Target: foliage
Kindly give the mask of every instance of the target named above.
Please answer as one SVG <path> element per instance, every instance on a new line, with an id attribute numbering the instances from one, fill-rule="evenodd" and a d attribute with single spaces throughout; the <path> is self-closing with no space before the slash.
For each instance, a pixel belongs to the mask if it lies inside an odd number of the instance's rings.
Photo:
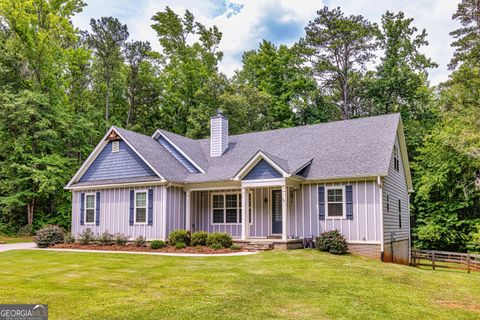
<path id="1" fill-rule="evenodd" d="M 164 241 L 160 240 L 154 240 L 152 241 L 151 241 L 150 245 L 152 249 L 160 249 L 165 247 L 166 245 Z"/>
<path id="2" fill-rule="evenodd" d="M 126 244 L 128 240 L 127 236 L 118 233 L 114 235 L 114 240 L 115 244 L 120 245 L 126 245 Z"/>
<path id="3" fill-rule="evenodd" d="M 230 234 L 226 233 L 215 232 L 209 234 L 207 240 L 207 246 L 211 247 L 212 248 L 216 247 L 223 248 L 228 248 L 233 244 L 232 241 L 232 237 Z"/>
<path id="4" fill-rule="evenodd" d="M 191 236 L 189 231 L 180 229 L 179 229 L 172 231 L 169 235 L 168 240 L 171 245 L 175 245 L 180 242 L 182 242 L 186 244 L 186 245 L 190 245 L 191 238 L 190 240 L 190 238 Z"/>
<path id="5" fill-rule="evenodd" d="M 470 240 L 467 246 L 468 250 L 472 252 L 475 252 L 480 253 L 480 224 L 477 224 L 476 229 L 477 230 L 472 231 L 470 235 Z"/>
<path id="6" fill-rule="evenodd" d="M 374 57 L 373 51 L 378 47 L 375 40 L 376 26 L 360 15 L 345 16 L 339 7 L 332 10 L 325 6 L 322 10 L 317 11 L 317 17 L 306 26 L 306 37 L 299 42 L 305 49 L 306 55 L 312 64 L 314 74 L 323 89 L 332 97 L 335 104 L 341 112 L 343 118 L 347 119 L 364 114 L 361 104 L 357 101 L 358 93 L 361 87 L 361 80 L 365 67 Z"/>
<path id="7" fill-rule="evenodd" d="M 64 237 L 65 237 L 63 229 L 57 226 L 53 225 L 48 225 L 37 231 L 36 235 L 34 240 L 38 247 L 43 248 L 64 242 Z"/>
<path id="8" fill-rule="evenodd" d="M 78 242 L 82 245 L 88 245 L 95 241 L 95 235 L 90 228 L 86 228 L 83 232 L 79 234 L 77 238 Z"/>
<path id="9" fill-rule="evenodd" d="M 134 241 L 134 245 L 138 247 L 142 247 L 145 246 L 146 242 L 145 236 L 144 238 L 142 235 L 140 235 L 136 237 Z"/>
<path id="10" fill-rule="evenodd" d="M 27 225 L 23 226 L 19 229 L 18 234 L 20 236 L 31 236 L 35 234 L 34 230 L 33 229 L 33 225 Z"/>
<path id="11" fill-rule="evenodd" d="M 175 246 L 176 249 L 182 249 L 187 247 L 187 245 L 183 242 L 176 242 L 174 246 Z"/>
<path id="12" fill-rule="evenodd" d="M 347 252 L 347 245 L 345 237 L 337 230 L 330 230 L 332 231 L 327 231 L 320 234 L 316 239 L 315 245 L 318 250 L 323 251 L 329 252 L 333 254 L 343 254 Z"/>
<path id="13" fill-rule="evenodd" d="M 236 251 L 241 249 L 241 247 L 237 245 L 233 244 L 229 247 L 231 250 L 235 250 Z"/>
<path id="14" fill-rule="evenodd" d="M 100 235 L 98 236 L 97 241 L 100 245 L 109 245 L 114 243 L 114 236 L 107 231 L 105 231 Z"/>
<path id="15" fill-rule="evenodd" d="M 191 236 L 191 246 L 206 246 L 207 244 L 208 232 L 204 231 L 196 231 L 198 232 L 194 232 Z"/>
<path id="16" fill-rule="evenodd" d="M 215 250 L 219 250 L 223 248 L 225 248 L 219 243 L 214 243 L 209 246 L 209 247 Z"/>
<path id="17" fill-rule="evenodd" d="M 66 232 L 68 233 L 65 233 L 64 242 L 67 244 L 71 244 L 75 242 L 75 238 L 70 232 Z"/>

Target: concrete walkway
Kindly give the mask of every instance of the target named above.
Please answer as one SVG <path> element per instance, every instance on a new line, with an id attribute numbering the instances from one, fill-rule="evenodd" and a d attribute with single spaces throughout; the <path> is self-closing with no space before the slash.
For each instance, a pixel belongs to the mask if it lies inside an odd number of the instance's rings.
<path id="1" fill-rule="evenodd" d="M 0 244 L 0 252 L 2 252 L 12 250 L 16 250 L 31 249 L 36 248 L 36 244 L 33 242 L 24 242 L 22 243 L 2 244 Z"/>
<path id="2" fill-rule="evenodd" d="M 127 254 L 132 254 L 155 255 L 166 256 L 189 257 L 215 257 L 238 256 L 242 256 L 251 255 L 259 252 L 236 252 L 232 253 L 210 254 L 205 254 L 183 253 L 176 253 L 154 252 L 145 252 L 123 251 L 99 250 L 94 250 L 72 249 L 60 249 L 48 248 L 44 249 L 38 248 L 32 248 L 36 250 L 49 251 L 74 252 L 102 253 Z M 26 249 L 32 249 L 31 247 Z"/>

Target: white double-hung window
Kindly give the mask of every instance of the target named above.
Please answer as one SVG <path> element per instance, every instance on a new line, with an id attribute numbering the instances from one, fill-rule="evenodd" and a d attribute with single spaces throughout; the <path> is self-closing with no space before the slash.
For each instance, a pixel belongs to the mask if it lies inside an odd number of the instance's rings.
<path id="1" fill-rule="evenodd" d="M 345 186 L 333 186 L 331 187 L 326 187 L 327 194 L 326 217 L 329 218 L 345 218 L 345 214 L 346 210 L 345 205 Z"/>
<path id="2" fill-rule="evenodd" d="M 136 191 L 135 194 L 135 223 L 138 224 L 145 224 L 147 221 L 147 192 L 145 191 Z"/>
<path id="3" fill-rule="evenodd" d="M 96 203 L 95 194 L 93 193 L 91 194 L 86 194 L 85 217 L 85 223 L 90 224 L 96 223 L 95 222 L 95 215 Z"/>

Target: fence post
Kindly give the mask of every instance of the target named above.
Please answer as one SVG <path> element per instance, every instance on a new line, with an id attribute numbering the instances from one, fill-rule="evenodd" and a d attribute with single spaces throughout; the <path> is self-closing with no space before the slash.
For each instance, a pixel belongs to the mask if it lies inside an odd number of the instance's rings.
<path id="1" fill-rule="evenodd" d="M 435 270 L 435 252 L 432 251 L 431 257 L 432 263 L 432 269 Z"/>
<path id="2" fill-rule="evenodd" d="M 467 272 L 470 273 L 470 254 L 467 254 Z"/>

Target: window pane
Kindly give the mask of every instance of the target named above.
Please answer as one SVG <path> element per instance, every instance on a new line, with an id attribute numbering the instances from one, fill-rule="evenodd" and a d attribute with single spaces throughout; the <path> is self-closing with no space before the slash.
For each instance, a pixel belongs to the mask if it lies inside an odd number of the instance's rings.
<path id="1" fill-rule="evenodd" d="M 145 223 L 146 221 L 146 208 L 137 208 L 136 211 L 136 222 L 139 223 Z"/>
<path id="2" fill-rule="evenodd" d="M 86 223 L 93 223 L 95 220 L 95 216 L 94 209 L 87 209 L 86 212 Z"/>
<path id="3" fill-rule="evenodd" d="M 328 216 L 334 217 L 343 216 L 343 204 L 341 203 L 329 203 L 328 206 Z"/>
<path id="4" fill-rule="evenodd" d="M 237 223 L 237 209 L 226 209 L 226 222 L 229 223 Z"/>
<path id="5" fill-rule="evenodd" d="M 216 223 L 224 223 L 224 210 L 222 209 L 214 209 L 213 212 L 213 222 Z"/>
<path id="6" fill-rule="evenodd" d="M 224 196 L 222 195 L 213 195 L 213 208 L 224 208 Z"/>
<path id="7" fill-rule="evenodd" d="M 93 195 L 87 195 L 86 198 L 86 208 L 94 208 L 95 204 L 95 196 Z"/>
<path id="8" fill-rule="evenodd" d="M 136 193 L 136 206 L 139 207 L 146 207 L 146 192 L 142 192 L 140 193 Z"/>
<path id="9" fill-rule="evenodd" d="M 343 200 L 343 189 L 329 189 L 328 192 L 328 202 L 342 202 Z"/>
<path id="10" fill-rule="evenodd" d="M 237 194 L 227 194 L 226 197 L 226 207 L 229 208 L 237 208 Z"/>

